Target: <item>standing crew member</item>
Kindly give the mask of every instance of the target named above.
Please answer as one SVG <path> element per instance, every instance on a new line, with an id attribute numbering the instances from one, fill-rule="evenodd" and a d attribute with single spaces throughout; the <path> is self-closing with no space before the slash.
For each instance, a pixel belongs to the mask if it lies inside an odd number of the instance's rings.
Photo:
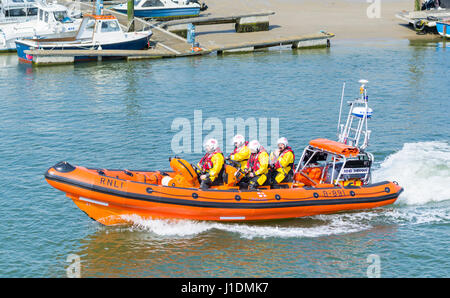
<path id="1" fill-rule="evenodd" d="M 295 158 L 294 152 L 290 146 L 288 146 L 288 141 L 284 136 L 277 141 L 278 149 L 271 153 L 270 158 L 270 164 L 273 170 L 272 177 L 274 177 L 272 183 L 277 184 L 284 182 L 288 182 L 292 181 L 293 175 L 293 170 Z"/>
<path id="2" fill-rule="evenodd" d="M 257 140 L 254 140 L 249 143 L 249 147 L 251 154 L 246 166 L 245 171 L 249 178 L 249 189 L 255 189 L 259 186 L 263 185 L 266 181 L 269 168 L 269 156 L 265 149 L 263 148 Z"/>
<path id="3" fill-rule="evenodd" d="M 250 150 L 247 145 L 248 145 L 248 141 L 247 143 L 242 135 L 238 134 L 237 135 L 233 137 L 234 149 L 233 151 L 227 159 L 232 161 L 239 165 L 240 169 L 244 170 L 245 167 L 247 163 L 247 161 L 250 157 Z"/>
<path id="4" fill-rule="evenodd" d="M 218 141 L 214 139 L 209 139 L 204 146 L 206 153 L 197 165 L 201 189 L 206 189 L 212 186 L 218 185 L 223 183 L 224 157 L 218 145 Z"/>

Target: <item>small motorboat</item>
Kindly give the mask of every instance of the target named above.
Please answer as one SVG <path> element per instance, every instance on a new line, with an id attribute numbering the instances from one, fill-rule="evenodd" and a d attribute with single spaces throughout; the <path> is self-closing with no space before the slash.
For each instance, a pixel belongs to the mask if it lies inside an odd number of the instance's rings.
<path id="1" fill-rule="evenodd" d="M 0 25 L 14 23 L 19 23 L 28 21 L 37 18 L 37 10 L 36 6 L 37 0 L 0 0 Z"/>
<path id="2" fill-rule="evenodd" d="M 441 36 L 448 38 L 450 37 L 450 19 L 446 19 L 448 20 L 437 21 L 436 24 L 436 29 Z"/>
<path id="3" fill-rule="evenodd" d="M 102 224 L 110 225 L 127 223 L 129 216 L 136 215 L 146 219 L 180 219 L 222 221 L 249 221 L 282 219 L 373 208 L 394 203 L 403 190 L 396 182 L 383 181 L 375 183 L 371 182 L 371 167 L 373 163 L 373 155 L 366 151 L 370 133 L 367 127 L 368 119 L 372 117 L 372 110 L 368 107 L 366 85 L 367 81 L 362 81 L 361 98 L 350 102 L 350 109 L 346 123 L 340 126 L 339 140 L 317 139 L 310 141 L 304 150 L 299 162 L 295 169 L 292 182 L 279 184 L 275 186 L 261 186 L 255 190 L 242 189 L 237 183 L 242 175 L 241 171 L 231 165 L 225 165 L 224 184 L 206 189 L 200 189 L 197 175 L 193 166 L 183 159 L 176 157 L 170 160 L 171 171 L 148 171 L 89 168 L 71 165 L 67 162 L 60 162 L 49 168 L 45 174 L 46 181 L 55 188 L 62 191 L 82 210 L 89 216 Z"/>
<path id="4" fill-rule="evenodd" d="M 15 41 L 19 39 L 40 38 L 58 38 L 74 36 L 80 25 L 82 19 L 73 19 L 68 16 L 68 12 L 65 6 L 54 3 L 47 4 L 43 3 L 36 3 L 37 14 L 38 18 L 29 21 L 13 24 L 4 25 L 0 27 L 0 52 L 11 51 L 16 51 L 16 45 Z"/>
<path id="5" fill-rule="evenodd" d="M 181 0 L 135 0 L 134 13 L 136 17 L 147 18 L 171 18 L 194 17 L 198 16 L 200 12 L 202 6 L 198 2 Z M 112 9 L 122 13 L 127 13 L 127 3 L 123 3 L 112 7 Z"/>
<path id="6" fill-rule="evenodd" d="M 32 63 L 33 59 L 32 55 L 27 54 L 26 51 L 35 49 L 44 50 L 140 50 L 147 48 L 152 34 L 151 30 L 135 32 L 130 32 L 124 33 L 116 17 L 111 15 L 84 15 L 78 30 L 73 37 L 59 38 L 48 38 L 24 39 L 16 41 L 16 47 L 19 60 L 28 63 Z M 74 61 L 83 61 L 97 59 L 96 57 L 75 56 Z"/>

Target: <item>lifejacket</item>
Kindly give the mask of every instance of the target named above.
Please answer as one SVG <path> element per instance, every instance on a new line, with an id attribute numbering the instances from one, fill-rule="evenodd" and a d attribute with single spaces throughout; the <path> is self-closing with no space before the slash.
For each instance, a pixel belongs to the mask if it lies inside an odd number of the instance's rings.
<path id="1" fill-rule="evenodd" d="M 277 159 L 277 160 L 274 165 L 274 168 L 277 169 L 282 168 L 280 161 L 286 153 L 291 152 L 292 152 L 293 156 L 293 162 L 286 166 L 287 169 L 288 167 L 292 169 L 294 165 L 295 159 L 295 155 L 291 147 L 289 146 L 287 146 L 280 154 Z"/>
<path id="2" fill-rule="evenodd" d="M 234 148 L 233 152 L 230 154 L 230 156 L 239 152 L 244 146 L 248 146 L 248 143 L 250 142 L 246 141 L 245 141 L 244 145 L 243 145 L 239 147 Z"/>
<path id="3" fill-rule="evenodd" d="M 216 151 L 210 153 L 206 153 L 199 163 L 200 166 L 203 171 L 209 171 L 213 166 L 212 158 L 215 154 L 220 153 L 218 154 L 223 154 L 220 150 L 216 150 Z"/>
<path id="4" fill-rule="evenodd" d="M 200 160 L 199 165 L 203 171 L 209 171 L 213 166 L 212 158 L 214 155 L 214 154 L 218 153 L 222 154 L 222 152 L 217 150 L 215 151 L 210 153 L 206 153 Z"/>
<path id="5" fill-rule="evenodd" d="M 245 142 L 242 146 L 235 148 L 231 154 L 229 155 L 229 159 L 237 164 L 235 166 L 239 165 L 241 169 L 244 169 L 251 154 L 251 153 L 248 147 L 248 142 Z"/>
<path id="6" fill-rule="evenodd" d="M 260 169 L 261 165 L 260 166 L 259 156 L 262 154 L 260 153 L 267 152 L 262 148 L 258 153 L 252 154 L 251 154 L 249 159 L 247 163 L 247 166 L 251 171 L 256 172 Z"/>

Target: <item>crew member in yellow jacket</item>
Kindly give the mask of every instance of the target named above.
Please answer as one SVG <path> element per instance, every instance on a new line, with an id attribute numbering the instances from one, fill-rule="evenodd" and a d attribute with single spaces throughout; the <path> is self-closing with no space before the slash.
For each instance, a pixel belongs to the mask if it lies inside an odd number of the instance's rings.
<path id="1" fill-rule="evenodd" d="M 200 161 L 197 166 L 197 172 L 200 176 L 200 188 L 205 189 L 209 188 L 211 186 L 220 185 L 223 181 L 224 161 L 224 157 L 218 145 L 218 141 L 214 139 L 209 139 L 204 146 L 206 153 Z"/>
<path id="2" fill-rule="evenodd" d="M 269 156 L 265 149 L 263 148 L 257 140 L 254 140 L 249 143 L 249 147 L 251 154 L 246 166 L 245 170 L 244 170 L 249 178 L 249 184 L 248 189 L 255 189 L 259 186 L 263 185 L 267 180 L 267 176 L 269 169 Z"/>
<path id="3" fill-rule="evenodd" d="M 239 166 L 241 170 L 244 170 L 251 153 L 249 148 L 248 147 L 248 142 L 246 142 L 244 137 L 242 135 L 238 134 L 233 138 L 234 147 L 235 147 L 232 153 L 227 158 L 227 160 L 231 161 L 235 167 Z"/>
<path id="4" fill-rule="evenodd" d="M 276 150 L 270 154 L 270 166 L 273 170 L 272 175 L 272 184 L 276 184 L 284 182 L 288 182 L 292 181 L 293 177 L 293 170 L 295 158 L 294 152 L 290 146 L 288 146 L 288 141 L 284 136 L 277 141 L 278 146 L 278 150 Z"/>

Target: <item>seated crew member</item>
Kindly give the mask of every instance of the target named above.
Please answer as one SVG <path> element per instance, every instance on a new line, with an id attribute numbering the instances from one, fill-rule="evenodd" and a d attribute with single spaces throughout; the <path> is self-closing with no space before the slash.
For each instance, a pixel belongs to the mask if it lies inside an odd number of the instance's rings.
<path id="1" fill-rule="evenodd" d="M 254 140 L 249 143 L 249 147 L 251 154 L 246 166 L 245 171 L 249 180 L 249 190 L 255 189 L 259 186 L 263 185 L 266 181 L 269 168 L 269 156 L 265 149 L 263 148 L 257 140 Z"/>
<path id="2" fill-rule="evenodd" d="M 271 175 L 272 179 L 271 184 L 278 184 L 284 182 L 291 182 L 293 178 L 293 170 L 295 158 L 294 152 L 290 146 L 288 146 L 288 141 L 285 137 L 281 137 L 277 142 L 279 148 L 270 154 L 270 165 L 272 169 Z"/>
<path id="3" fill-rule="evenodd" d="M 250 157 L 250 151 L 248 147 L 248 142 L 246 142 L 244 137 L 241 135 L 237 134 L 237 135 L 233 137 L 234 149 L 232 153 L 226 159 L 236 163 L 233 163 L 237 165 L 238 165 L 242 171 L 244 169 L 247 163 L 247 161 Z"/>
<path id="4" fill-rule="evenodd" d="M 204 146 L 206 153 L 200 161 L 197 166 L 199 176 L 200 184 L 200 188 L 205 189 L 209 188 L 210 186 L 214 186 L 223 183 L 224 157 L 218 145 L 218 141 L 214 139 L 209 139 Z"/>

